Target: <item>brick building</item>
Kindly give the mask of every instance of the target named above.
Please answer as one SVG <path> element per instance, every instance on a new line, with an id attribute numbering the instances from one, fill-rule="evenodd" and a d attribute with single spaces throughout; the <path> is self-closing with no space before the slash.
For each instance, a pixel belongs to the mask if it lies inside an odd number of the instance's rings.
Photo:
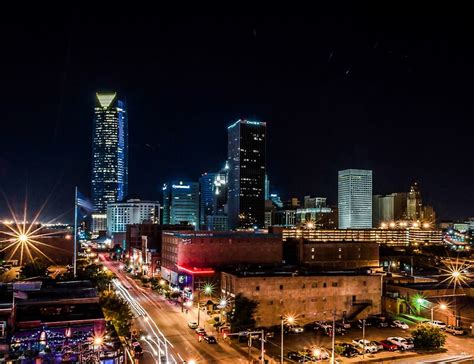
<path id="1" fill-rule="evenodd" d="M 279 325 L 282 315 L 292 315 L 296 316 L 298 324 L 304 324 L 318 320 L 332 320 L 335 309 L 336 318 L 342 318 L 353 319 L 366 317 L 370 314 L 381 314 L 381 275 L 352 271 L 340 272 L 308 273 L 304 274 L 296 271 L 279 272 L 249 271 L 227 271 L 221 273 L 221 291 L 223 295 L 229 296 L 232 304 L 232 298 L 239 294 L 258 302 L 258 307 L 254 318 L 257 326 L 267 327 Z"/>
<path id="2" fill-rule="evenodd" d="M 163 231 L 162 240 L 162 276 L 172 284 L 184 287 L 194 286 L 194 276 L 214 276 L 217 280 L 221 277 L 215 273 L 223 268 L 242 265 L 277 265 L 282 263 L 282 243 L 280 235 L 272 234 L 263 234 L 243 232 L 173 231 Z"/>

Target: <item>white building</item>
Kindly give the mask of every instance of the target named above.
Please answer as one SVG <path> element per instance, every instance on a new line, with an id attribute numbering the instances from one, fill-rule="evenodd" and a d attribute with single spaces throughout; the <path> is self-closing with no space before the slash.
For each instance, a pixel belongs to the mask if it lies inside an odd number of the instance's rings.
<path id="1" fill-rule="evenodd" d="M 159 203 L 154 201 L 142 201 L 138 199 L 131 199 L 125 202 L 111 203 L 107 205 L 107 232 L 109 235 L 120 232 L 126 232 L 126 226 L 130 224 L 140 224 L 145 222 L 158 224 L 160 220 L 159 212 L 160 208 Z"/>
<path id="2" fill-rule="evenodd" d="M 356 228 L 372 228 L 372 170 L 347 169 L 338 172 L 338 203 L 339 225 L 339 229 Z"/>

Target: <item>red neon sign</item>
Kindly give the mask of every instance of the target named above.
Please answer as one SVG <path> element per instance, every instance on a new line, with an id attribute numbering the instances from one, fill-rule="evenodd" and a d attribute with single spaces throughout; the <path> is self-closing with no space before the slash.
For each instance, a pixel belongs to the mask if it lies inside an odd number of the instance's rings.
<path id="1" fill-rule="evenodd" d="M 213 269 L 209 268 L 197 268 L 195 267 L 191 269 L 178 265 L 177 266 L 178 269 L 188 273 L 191 274 L 212 274 L 216 272 Z"/>

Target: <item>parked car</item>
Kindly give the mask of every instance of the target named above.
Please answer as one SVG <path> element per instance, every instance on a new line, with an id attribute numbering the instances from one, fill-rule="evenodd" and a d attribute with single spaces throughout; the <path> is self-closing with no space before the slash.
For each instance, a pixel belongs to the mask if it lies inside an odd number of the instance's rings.
<path id="1" fill-rule="evenodd" d="M 439 328 L 443 330 L 446 329 L 446 323 L 442 321 L 436 320 L 432 320 L 434 321 L 427 322 L 431 325 Z"/>
<path id="2" fill-rule="evenodd" d="M 198 328 L 198 323 L 195 321 L 189 321 L 188 323 L 188 327 L 195 330 L 196 329 Z"/>
<path id="3" fill-rule="evenodd" d="M 317 361 L 326 360 L 330 358 L 330 354 L 329 353 L 325 348 L 317 346 L 314 346 L 310 348 L 305 350 L 302 354 L 304 354 L 305 359 L 309 357 L 311 361 Z"/>
<path id="4" fill-rule="evenodd" d="M 213 336 L 204 335 L 204 337 L 203 337 L 205 342 L 209 344 L 217 344 L 217 341 L 215 337 Z"/>
<path id="5" fill-rule="evenodd" d="M 339 326 L 345 329 L 350 329 L 351 327 L 351 322 L 346 320 L 339 320 L 337 321 L 336 322 L 336 326 Z"/>
<path id="6" fill-rule="evenodd" d="M 371 325 L 375 327 L 382 328 L 388 327 L 388 323 L 385 319 L 384 317 L 374 316 L 372 316 L 367 319 L 367 322 L 370 322 Z"/>
<path id="7" fill-rule="evenodd" d="M 394 351 L 398 349 L 398 345 L 395 344 L 388 340 L 382 340 L 381 339 L 380 344 L 383 348 L 383 350 L 392 351 Z"/>
<path id="8" fill-rule="evenodd" d="M 198 335 L 203 336 L 207 335 L 206 334 L 205 330 L 203 328 L 199 327 L 195 329 L 195 331 Z"/>
<path id="9" fill-rule="evenodd" d="M 298 362 L 303 362 L 308 360 L 308 359 L 304 357 L 304 356 L 297 352 L 291 351 L 293 352 L 288 352 L 287 357 L 289 359 Z"/>
<path id="10" fill-rule="evenodd" d="M 342 355 L 346 357 L 353 357 L 360 354 L 356 347 L 351 344 L 347 343 L 340 343 L 336 345 L 343 347 Z"/>
<path id="11" fill-rule="evenodd" d="M 301 326 L 290 326 L 287 328 L 287 332 L 290 333 L 296 333 L 294 334 L 302 333 L 304 332 L 304 328 Z"/>
<path id="12" fill-rule="evenodd" d="M 445 329 L 445 331 L 452 334 L 453 335 L 463 335 L 466 333 L 462 327 L 450 325 L 447 325 Z"/>
<path id="13" fill-rule="evenodd" d="M 398 346 L 399 349 L 403 351 L 406 350 L 410 350 L 414 348 L 414 345 L 412 341 L 402 337 L 388 337 L 387 340 Z"/>
<path id="14" fill-rule="evenodd" d="M 394 320 L 391 324 L 390 326 L 393 327 L 397 327 L 402 329 L 405 330 L 409 329 L 409 326 L 405 323 L 399 320 Z"/>
<path id="15" fill-rule="evenodd" d="M 377 345 L 372 344 L 369 340 L 360 339 L 356 339 L 352 341 L 354 345 L 355 345 L 363 350 L 365 350 L 366 353 L 375 353 L 379 350 L 378 349 Z"/>

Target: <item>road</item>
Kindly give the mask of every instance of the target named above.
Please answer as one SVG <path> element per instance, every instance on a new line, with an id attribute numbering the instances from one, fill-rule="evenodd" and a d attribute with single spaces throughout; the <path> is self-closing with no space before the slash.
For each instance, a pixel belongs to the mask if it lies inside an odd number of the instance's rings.
<path id="1" fill-rule="evenodd" d="M 108 260 L 105 256 L 101 256 L 102 263 L 115 274 L 117 278 L 115 288 L 130 304 L 135 317 L 134 322 L 134 327 L 143 330 L 144 334 L 141 342 L 144 349 L 144 354 L 140 363 L 165 363 L 165 355 L 168 350 L 169 363 L 182 363 L 194 360 L 198 363 L 247 363 L 247 359 L 242 351 L 238 351 L 232 346 L 221 340 L 220 336 L 216 335 L 218 341 L 217 345 L 211 345 L 199 340 L 194 331 L 187 327 L 187 322 L 191 320 L 197 320 L 197 309 L 192 309 L 187 313 L 181 311 L 181 307 L 169 302 L 160 295 L 150 289 L 141 287 L 141 284 L 132 279 L 119 269 L 119 262 Z M 204 327 L 208 333 L 215 334 L 215 329 L 206 323 Z M 201 312 L 201 327 L 203 322 L 203 316 Z M 157 353 L 162 352 L 163 360 Z"/>

